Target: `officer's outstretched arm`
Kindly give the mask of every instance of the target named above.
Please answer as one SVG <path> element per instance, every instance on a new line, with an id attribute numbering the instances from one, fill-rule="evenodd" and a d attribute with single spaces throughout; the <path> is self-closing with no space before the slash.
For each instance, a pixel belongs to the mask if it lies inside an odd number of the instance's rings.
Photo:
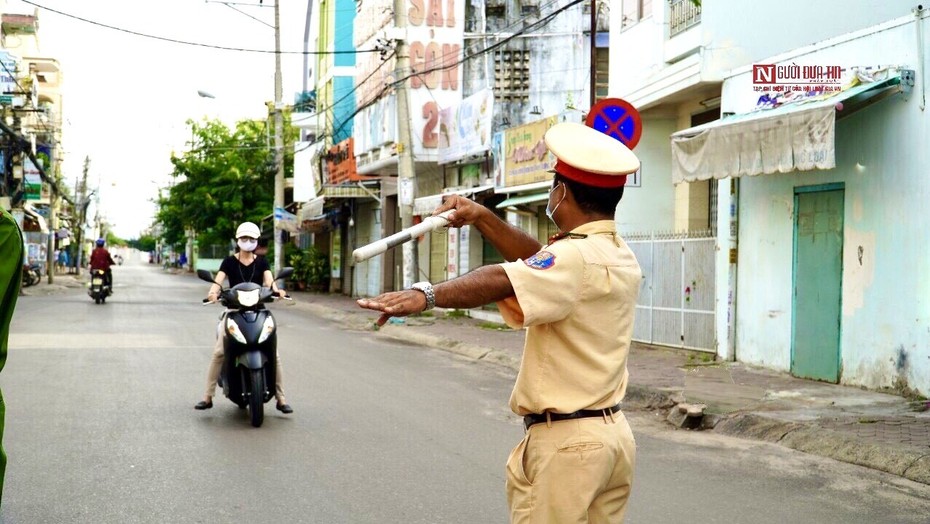
<path id="1" fill-rule="evenodd" d="M 540 250 L 542 246 L 537 239 L 520 229 L 502 220 L 489 209 L 467 198 L 457 195 L 453 195 L 446 198 L 442 204 L 432 213 L 435 215 L 451 209 L 456 210 L 449 217 L 450 227 L 461 227 L 465 225 L 475 225 L 479 231 L 502 255 L 506 261 L 514 261 L 518 259 L 526 259 Z"/>

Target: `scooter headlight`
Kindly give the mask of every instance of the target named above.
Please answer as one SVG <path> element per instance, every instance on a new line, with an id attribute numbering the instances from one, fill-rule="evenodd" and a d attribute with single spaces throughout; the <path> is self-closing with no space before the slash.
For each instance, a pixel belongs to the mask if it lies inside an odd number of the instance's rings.
<path id="1" fill-rule="evenodd" d="M 240 343 L 246 344 L 247 342 L 244 336 L 240 330 L 237 324 L 231 319 L 226 319 L 226 329 L 227 333 Z"/>
<path id="2" fill-rule="evenodd" d="M 246 291 L 237 291 L 237 300 L 240 305 L 244 307 L 249 307 L 253 306 L 259 302 L 259 288 L 254 290 Z"/>
<path id="3" fill-rule="evenodd" d="M 269 316 L 264 322 L 261 333 L 258 339 L 258 343 L 262 343 L 269 338 L 270 335 L 274 332 L 275 326 L 273 318 Z"/>

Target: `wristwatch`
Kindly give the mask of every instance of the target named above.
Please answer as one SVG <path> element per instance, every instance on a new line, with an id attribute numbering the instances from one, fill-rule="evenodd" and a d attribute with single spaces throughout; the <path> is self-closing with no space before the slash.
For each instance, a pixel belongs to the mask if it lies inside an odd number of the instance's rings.
<path id="1" fill-rule="evenodd" d="M 433 287 L 431 283 L 427 281 L 421 281 L 423 282 L 418 282 L 412 285 L 411 289 L 414 289 L 423 292 L 426 298 L 426 306 L 424 311 L 432 309 L 435 307 L 435 295 Z"/>

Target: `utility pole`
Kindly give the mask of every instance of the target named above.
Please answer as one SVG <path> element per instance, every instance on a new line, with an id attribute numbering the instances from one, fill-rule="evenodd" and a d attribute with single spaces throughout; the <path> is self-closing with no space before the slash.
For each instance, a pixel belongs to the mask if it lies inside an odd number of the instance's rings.
<path id="1" fill-rule="evenodd" d="M 60 198 L 57 190 L 53 189 L 51 192 L 51 197 L 49 223 L 50 230 L 47 249 L 48 260 L 47 281 L 50 284 L 54 283 L 54 275 L 57 265 L 57 260 L 55 256 L 55 247 L 57 238 L 58 226 L 58 208 L 60 204 Z M 53 171 L 53 176 L 56 183 L 56 189 L 61 186 L 61 180 L 59 170 L 54 166 L 49 166 Z"/>
<path id="2" fill-rule="evenodd" d="M 412 146 L 409 103 L 406 77 L 410 69 L 409 52 L 406 40 L 406 28 L 407 24 L 405 0 L 394 0 L 394 22 L 396 29 L 396 58 L 395 81 L 398 134 L 398 200 L 402 230 L 413 226 L 413 203 L 416 185 Z M 404 243 L 402 247 L 403 259 L 403 289 L 409 289 L 417 280 L 418 273 L 416 241 Z"/>
<path id="3" fill-rule="evenodd" d="M 75 264 L 76 270 L 76 275 L 81 275 L 84 238 L 84 224 L 86 220 L 86 212 L 89 201 L 85 202 L 86 185 L 90 162 L 89 157 L 85 157 L 82 179 L 78 188 L 78 194 L 76 200 L 80 208 L 75 211 L 78 216 L 77 233 L 77 241 L 76 260 Z"/>
<path id="4" fill-rule="evenodd" d="M 276 171 L 274 181 L 273 227 L 274 245 L 274 273 L 277 274 L 282 269 L 283 253 L 283 245 L 282 232 L 280 226 L 279 209 L 284 210 L 284 170 L 282 96 L 281 58 L 280 39 L 280 17 L 279 8 L 280 0 L 275 0 L 274 9 L 275 53 L 275 75 L 274 79 L 275 85 L 274 113 L 275 151 L 274 149 Z"/>
<path id="5" fill-rule="evenodd" d="M 591 0 L 590 13 L 590 102 L 590 108 L 593 108 L 597 101 L 597 60 L 596 37 L 597 11 L 597 0 Z"/>

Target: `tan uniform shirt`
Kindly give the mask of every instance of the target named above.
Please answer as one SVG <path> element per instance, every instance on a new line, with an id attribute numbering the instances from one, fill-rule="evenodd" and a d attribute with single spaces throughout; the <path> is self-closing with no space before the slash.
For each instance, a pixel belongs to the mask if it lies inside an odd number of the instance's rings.
<path id="1" fill-rule="evenodd" d="M 624 397 L 628 376 L 626 363 L 632 335 L 635 306 L 643 275 L 634 254 L 616 233 L 614 221 L 598 221 L 585 224 L 571 232 L 577 235 L 588 235 L 584 238 L 567 237 L 552 243 L 528 259 L 502 264 L 514 288 L 515 296 L 497 303 L 505 321 L 513 328 L 528 327 L 521 367 L 510 400 L 510 407 L 518 415 L 547 412 L 569 413 L 582 409 L 599 409 L 616 405 Z"/>

